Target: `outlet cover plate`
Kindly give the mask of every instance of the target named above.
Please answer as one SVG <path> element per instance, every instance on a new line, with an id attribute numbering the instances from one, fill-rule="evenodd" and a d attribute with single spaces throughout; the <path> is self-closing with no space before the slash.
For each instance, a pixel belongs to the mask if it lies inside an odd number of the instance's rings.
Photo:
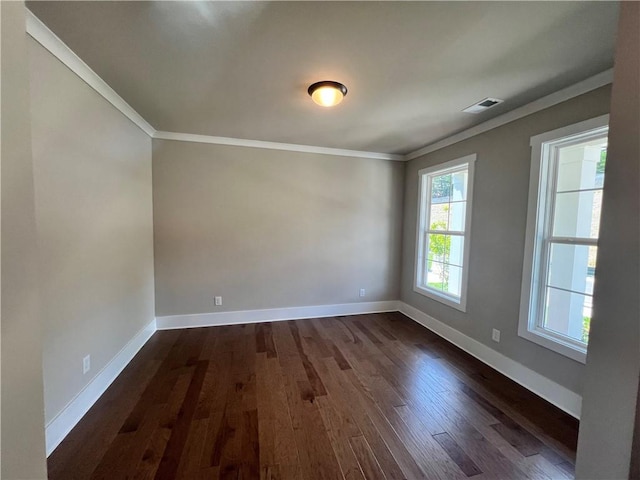
<path id="1" fill-rule="evenodd" d="M 494 329 L 492 331 L 492 340 L 496 342 L 500 342 L 500 330 Z"/>

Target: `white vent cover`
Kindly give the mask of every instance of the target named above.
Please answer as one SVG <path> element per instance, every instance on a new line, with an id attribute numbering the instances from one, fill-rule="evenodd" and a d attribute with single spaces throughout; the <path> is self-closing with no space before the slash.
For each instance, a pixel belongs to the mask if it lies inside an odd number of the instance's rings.
<path id="1" fill-rule="evenodd" d="M 480 113 L 489 109 L 503 102 L 503 100 L 495 98 L 488 97 L 464 109 L 463 112 L 475 114 Z"/>

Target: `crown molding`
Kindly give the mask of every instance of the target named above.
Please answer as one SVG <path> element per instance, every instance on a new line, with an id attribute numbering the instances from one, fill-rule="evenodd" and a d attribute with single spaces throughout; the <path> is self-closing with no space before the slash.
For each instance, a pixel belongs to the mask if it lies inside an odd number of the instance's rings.
<path id="1" fill-rule="evenodd" d="M 96 73 L 82 60 L 57 36 L 39 19 L 31 11 L 26 8 L 26 30 L 28 34 L 79 77 L 147 134 L 152 137 L 156 130 L 121 97 Z"/>
<path id="2" fill-rule="evenodd" d="M 404 155 L 393 154 L 274 142 L 226 137 L 159 131 L 150 124 L 121 97 L 95 72 L 40 20 L 30 10 L 26 9 L 26 32 L 79 77 L 152 138 L 168 140 L 268 149 L 306 153 L 397 161 L 408 161 L 467 139 L 529 115 L 611 83 L 613 79 L 613 69 L 607 70 L 585 80 L 465 130 Z"/>
<path id="3" fill-rule="evenodd" d="M 406 154 L 405 160 L 412 160 L 421 156 L 441 149 L 498 127 L 558 104 L 613 82 L 613 69 L 609 69 L 570 86 L 503 114 L 463 131 Z"/>
<path id="4" fill-rule="evenodd" d="M 381 160 L 404 161 L 405 157 L 400 155 L 374 152 L 332 148 L 316 146 L 273 142 L 225 137 L 170 132 L 160 131 L 156 131 L 152 138 L 157 139 L 214 144 L 278 150 L 307 153 L 375 159 Z"/>
<path id="5" fill-rule="evenodd" d="M 404 161 L 405 157 L 401 155 L 313 146 L 234 138 L 158 131 L 150 124 L 121 97 L 94 71 L 34 14 L 26 8 L 26 32 L 80 78 L 152 138 L 181 141 L 279 150 L 288 151 L 383 160 Z"/>

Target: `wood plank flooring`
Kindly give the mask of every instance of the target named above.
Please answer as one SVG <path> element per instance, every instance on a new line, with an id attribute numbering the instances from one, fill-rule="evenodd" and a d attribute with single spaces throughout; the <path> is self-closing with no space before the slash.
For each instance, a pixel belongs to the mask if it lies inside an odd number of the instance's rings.
<path id="1" fill-rule="evenodd" d="M 399 313 L 378 314 L 157 332 L 48 460 L 49 479 L 397 479 L 572 479 L 578 422 L 551 405 Z"/>

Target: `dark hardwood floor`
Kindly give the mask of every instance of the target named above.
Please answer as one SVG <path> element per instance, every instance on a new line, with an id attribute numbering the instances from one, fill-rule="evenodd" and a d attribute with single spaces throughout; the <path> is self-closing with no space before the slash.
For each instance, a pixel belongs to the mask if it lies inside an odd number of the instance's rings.
<path id="1" fill-rule="evenodd" d="M 391 313 L 157 332 L 48 460 L 49 479 L 259 479 L 364 479 L 404 478 L 481 479 L 572 479 L 578 422 L 551 405 L 399 313 Z"/>

